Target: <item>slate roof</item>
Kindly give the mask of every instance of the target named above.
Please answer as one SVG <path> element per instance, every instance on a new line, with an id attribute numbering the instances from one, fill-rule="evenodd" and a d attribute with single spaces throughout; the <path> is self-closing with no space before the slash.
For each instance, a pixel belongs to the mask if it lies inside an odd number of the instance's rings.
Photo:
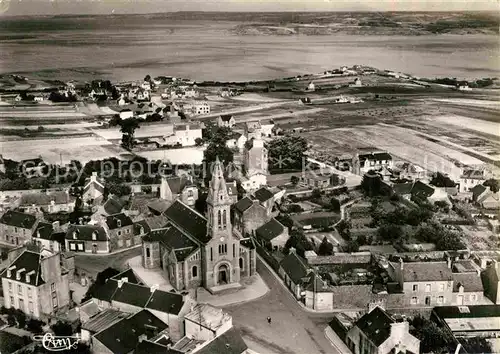
<path id="1" fill-rule="evenodd" d="M 95 231 L 96 235 L 96 241 L 107 241 L 108 237 L 103 227 L 96 225 L 92 225 L 86 224 L 88 225 L 70 225 L 67 232 L 65 238 L 68 240 L 74 240 L 73 234 L 75 230 L 77 234 L 76 236 L 76 240 L 93 241 L 92 237 Z"/>
<path id="2" fill-rule="evenodd" d="M 259 189 L 254 193 L 255 198 L 259 200 L 261 202 L 265 202 L 270 199 L 274 197 L 274 194 L 268 189 L 264 187 L 263 187 Z"/>
<path id="3" fill-rule="evenodd" d="M 248 209 L 253 205 L 253 201 L 249 197 L 245 197 L 241 199 L 236 203 L 234 204 L 234 208 L 240 212 L 241 213 L 245 212 Z"/>
<path id="4" fill-rule="evenodd" d="M 50 205 L 53 200 L 55 204 L 66 204 L 74 202 L 76 198 L 63 191 L 57 191 L 49 194 L 45 193 L 39 193 L 25 194 L 21 196 L 20 206 L 30 206 L 34 204 L 37 205 Z"/>
<path id="5" fill-rule="evenodd" d="M 413 184 L 412 190 L 411 188 L 411 194 L 420 197 L 428 198 L 434 194 L 434 188 L 420 181 L 418 181 Z"/>
<path id="6" fill-rule="evenodd" d="M 295 284 L 301 284 L 302 278 L 306 277 L 308 272 L 307 261 L 298 255 L 294 252 L 290 252 L 280 263 L 280 266 Z"/>
<path id="7" fill-rule="evenodd" d="M 20 255 L 1 273 L 1 277 L 9 279 L 18 281 L 23 283 L 32 285 L 37 286 L 41 285 L 45 283 L 42 277 L 40 263 L 43 256 L 38 253 L 30 251 L 25 251 Z M 16 279 L 17 271 L 22 269 L 26 269 L 20 274 L 21 276 L 19 280 Z M 27 283 L 25 275 L 33 271 L 34 273 L 30 275 L 30 281 Z M 11 270 L 11 275 L 12 276 L 8 277 L 8 268 L 14 267 L 15 265 L 15 268 Z"/>
<path id="8" fill-rule="evenodd" d="M 164 214 L 169 220 L 187 234 L 203 244 L 209 241 L 211 237 L 207 235 L 207 219 L 183 203 L 177 200 L 166 210 Z"/>
<path id="9" fill-rule="evenodd" d="M 409 282 L 437 281 L 447 281 L 452 280 L 452 273 L 446 262 L 405 262 L 403 268 L 403 280 Z"/>
<path id="10" fill-rule="evenodd" d="M 475 305 L 473 306 L 464 306 L 470 311 L 466 312 L 461 312 L 460 309 L 463 306 L 439 306 L 434 308 L 433 311 L 435 313 L 441 318 L 445 319 L 448 318 L 479 318 L 500 317 L 500 305 Z"/>
<path id="11" fill-rule="evenodd" d="M 458 292 L 461 284 L 464 288 L 464 292 L 483 292 L 484 290 L 481 278 L 476 272 L 470 273 L 452 273 L 453 281 L 453 292 Z"/>
<path id="12" fill-rule="evenodd" d="M 278 221 L 274 218 L 273 217 L 270 221 L 260 227 L 256 230 L 256 234 L 260 237 L 268 241 L 270 241 L 279 236 L 285 231 L 285 226 L 284 226 Z"/>
<path id="13" fill-rule="evenodd" d="M 483 194 L 483 193 L 489 188 L 481 184 L 479 184 L 475 186 L 471 189 L 473 200 L 477 200 L 479 196 Z"/>
<path id="14" fill-rule="evenodd" d="M 145 308 L 159 311 L 171 314 L 178 315 L 181 310 L 184 303 L 183 296 L 179 294 L 164 291 L 160 290 L 155 290 L 145 307 Z"/>
<path id="15" fill-rule="evenodd" d="M 230 121 L 233 116 L 234 115 L 222 115 L 220 116 L 221 120 L 226 122 Z"/>
<path id="16" fill-rule="evenodd" d="M 314 258 L 310 258 L 307 262 L 311 265 L 332 264 L 369 264 L 371 261 L 371 256 L 370 252 L 359 252 L 358 254 L 344 253 L 337 253 L 331 256 L 319 256 Z"/>
<path id="17" fill-rule="evenodd" d="M 168 347 L 157 342 L 153 342 L 148 340 L 143 340 L 142 342 L 138 343 L 136 349 L 134 350 L 134 354 L 183 354 L 183 352 L 174 349 L 168 348 Z"/>
<path id="18" fill-rule="evenodd" d="M 119 280 L 125 277 L 127 278 L 127 282 L 134 284 L 139 284 L 141 283 L 131 268 L 130 268 L 112 277 L 111 279 L 118 280 Z"/>
<path id="19" fill-rule="evenodd" d="M 467 170 L 465 171 L 464 171 L 461 177 L 461 178 L 466 179 L 481 179 L 481 180 L 485 179 L 484 175 L 484 171 L 480 170 Z"/>
<path id="20" fill-rule="evenodd" d="M 82 329 L 86 329 L 92 333 L 97 333 L 116 323 L 120 321 L 124 318 L 128 317 L 129 314 L 117 310 L 115 309 L 109 308 L 99 313 L 91 318 L 86 322 L 82 324 Z"/>
<path id="21" fill-rule="evenodd" d="M 49 223 L 43 222 L 39 222 L 35 231 L 34 236 L 34 237 L 46 240 L 53 240 L 53 225 Z"/>
<path id="22" fill-rule="evenodd" d="M 185 178 L 179 177 L 170 177 L 165 179 L 170 189 L 173 194 L 180 194 L 184 188 L 189 182 L 190 181 Z"/>
<path id="23" fill-rule="evenodd" d="M 143 310 L 130 317 L 122 320 L 95 335 L 95 338 L 98 340 L 112 352 L 123 354 L 132 352 L 137 346 L 140 335 L 149 333 L 150 338 L 153 334 L 147 328 L 153 329 L 154 328 L 159 332 L 165 330 L 168 326 L 162 321 L 147 310 Z"/>
<path id="24" fill-rule="evenodd" d="M 240 240 L 240 245 L 241 245 L 249 249 L 254 249 L 256 248 L 254 243 L 251 237 L 247 237 L 249 238 L 244 238 Z"/>
<path id="25" fill-rule="evenodd" d="M 150 288 L 145 286 L 124 282 L 121 287 L 122 288 L 118 287 L 112 298 L 112 300 L 139 307 L 144 308 L 152 294 Z"/>
<path id="26" fill-rule="evenodd" d="M 381 161 L 384 160 L 392 160 L 392 156 L 389 153 L 385 152 L 381 152 L 379 153 L 375 153 L 363 154 L 359 155 L 359 159 L 360 161 L 369 160 Z"/>
<path id="27" fill-rule="evenodd" d="M 152 230 L 160 229 L 165 227 L 168 223 L 168 219 L 166 216 L 162 215 L 157 215 L 159 216 L 155 216 L 144 219 L 144 223 L 147 225 L 147 229 Z"/>
<path id="28" fill-rule="evenodd" d="M 371 342 L 378 347 L 385 341 L 389 338 L 391 329 L 391 324 L 395 322 L 384 310 L 377 306 L 377 307 L 370 312 L 362 316 L 355 324 L 366 336 Z"/>
<path id="29" fill-rule="evenodd" d="M 123 213 L 117 213 L 119 214 L 110 215 L 106 217 L 106 225 L 107 223 L 109 229 L 111 230 L 119 228 L 121 228 L 129 226 L 133 224 L 133 222 L 130 217 L 126 215 Z M 120 222 L 120 227 L 119 225 Z"/>
<path id="30" fill-rule="evenodd" d="M 26 229 L 30 229 L 33 227 L 37 220 L 36 216 L 12 210 L 8 210 L 0 219 L 0 223 L 7 225 L 21 228 Z"/>
<path id="31" fill-rule="evenodd" d="M 196 243 L 195 243 L 175 226 L 169 225 L 168 227 L 163 229 L 152 231 L 145 237 L 148 240 L 158 241 L 165 245 L 169 250 L 176 249 L 193 249 L 197 247 Z"/>
<path id="32" fill-rule="evenodd" d="M 397 183 L 392 186 L 394 193 L 400 195 L 406 195 L 410 194 L 413 186 L 413 183 Z"/>
<path id="33" fill-rule="evenodd" d="M 124 207 L 125 203 L 122 202 L 118 197 L 114 196 L 109 196 L 107 201 L 104 203 L 103 207 L 105 212 L 109 215 L 117 214 L 121 212 Z"/>
<path id="34" fill-rule="evenodd" d="M 227 331 L 217 337 L 196 352 L 198 354 L 240 354 L 249 348 L 243 340 L 238 330 L 233 327 Z"/>
<path id="35" fill-rule="evenodd" d="M 110 302 L 112 298 L 118 287 L 118 283 L 117 281 L 112 279 L 108 279 L 105 284 L 95 288 L 92 292 L 92 297 L 103 301 Z"/>
<path id="36" fill-rule="evenodd" d="M 159 213 L 163 213 L 167 210 L 170 205 L 170 203 L 166 201 L 161 199 L 157 199 L 157 200 L 150 201 L 147 205 L 148 208 Z"/>

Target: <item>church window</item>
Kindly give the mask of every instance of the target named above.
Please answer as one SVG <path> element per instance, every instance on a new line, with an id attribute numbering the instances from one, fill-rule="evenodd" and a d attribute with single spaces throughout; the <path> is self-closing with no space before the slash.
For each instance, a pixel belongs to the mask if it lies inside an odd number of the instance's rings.
<path id="1" fill-rule="evenodd" d="M 235 244 L 232 245 L 233 249 L 233 257 L 235 257 Z"/>
<path id="2" fill-rule="evenodd" d="M 220 255 L 227 254 L 227 244 L 221 244 L 218 246 L 219 252 Z"/>
<path id="3" fill-rule="evenodd" d="M 224 210 L 223 213 L 223 228 L 226 229 L 227 227 L 227 219 L 226 210 Z"/>
<path id="4" fill-rule="evenodd" d="M 221 193 L 220 198 L 221 202 L 223 199 L 223 195 Z"/>
<path id="5" fill-rule="evenodd" d="M 239 266 L 242 271 L 244 269 L 243 258 L 240 257 L 239 260 Z"/>
<path id="6" fill-rule="evenodd" d="M 220 229 L 222 224 L 221 219 L 221 212 L 219 209 L 218 214 L 218 226 Z"/>
<path id="7" fill-rule="evenodd" d="M 198 274 L 198 270 L 197 266 L 193 266 L 192 269 L 192 276 L 193 278 L 197 278 Z"/>
<path id="8" fill-rule="evenodd" d="M 210 250 L 210 260 L 213 261 L 213 251 L 211 247 Z"/>
<path id="9" fill-rule="evenodd" d="M 150 249 L 148 248 L 146 248 L 146 257 L 148 257 L 149 259 L 150 255 Z"/>

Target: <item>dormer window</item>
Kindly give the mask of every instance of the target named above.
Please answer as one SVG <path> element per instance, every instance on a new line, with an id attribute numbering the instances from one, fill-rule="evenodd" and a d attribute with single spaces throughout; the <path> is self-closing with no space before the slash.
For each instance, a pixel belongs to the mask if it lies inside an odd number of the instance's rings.
<path id="1" fill-rule="evenodd" d="M 121 227 L 121 220 L 117 220 L 117 227 Z"/>
<path id="2" fill-rule="evenodd" d="M 97 231 L 94 231 L 92 234 L 92 240 L 97 240 Z"/>
<path id="3" fill-rule="evenodd" d="M 73 232 L 73 239 L 77 239 L 77 232 L 75 229 Z"/>

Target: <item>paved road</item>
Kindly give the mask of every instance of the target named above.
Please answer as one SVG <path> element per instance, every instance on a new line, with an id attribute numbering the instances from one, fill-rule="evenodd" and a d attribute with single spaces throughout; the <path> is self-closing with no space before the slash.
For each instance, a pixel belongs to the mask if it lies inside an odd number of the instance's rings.
<path id="1" fill-rule="evenodd" d="M 309 313 L 300 306 L 290 293 L 260 260 L 257 260 L 257 271 L 268 285 L 270 292 L 260 299 L 246 303 L 230 306 L 225 308 L 233 317 L 233 323 L 241 332 L 245 340 L 251 348 L 263 354 L 282 354 L 286 353 L 309 354 L 319 353 L 324 354 L 339 354 L 326 338 L 323 331 L 331 319 L 331 315 Z M 265 318 L 269 315 L 272 319 L 272 325 L 268 324 Z"/>
<path id="2" fill-rule="evenodd" d="M 108 267 L 112 267 L 118 269 L 122 269 L 127 268 L 125 264 L 128 259 L 137 256 L 141 254 L 141 248 L 137 248 L 129 250 L 116 254 L 99 256 L 82 254 L 75 254 L 75 265 L 79 272 L 84 272 L 88 275 L 95 277 L 100 272 Z"/>

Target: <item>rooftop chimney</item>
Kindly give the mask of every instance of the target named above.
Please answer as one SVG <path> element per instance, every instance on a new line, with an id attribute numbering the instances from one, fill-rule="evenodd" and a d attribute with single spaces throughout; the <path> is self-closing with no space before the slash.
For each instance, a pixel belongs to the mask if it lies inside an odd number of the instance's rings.
<path id="1" fill-rule="evenodd" d="M 16 275 L 16 280 L 20 280 L 21 278 L 21 274 L 27 270 L 24 268 L 17 270 Z"/>
<path id="2" fill-rule="evenodd" d="M 290 255 L 291 254 L 295 254 L 296 253 L 296 249 L 293 247 L 292 246 L 289 250 Z"/>
<path id="3" fill-rule="evenodd" d="M 448 268 L 450 268 L 451 270 L 452 264 L 452 258 L 453 257 L 449 256 L 447 258 L 447 264 Z"/>
<path id="4" fill-rule="evenodd" d="M 123 277 L 122 279 L 119 279 L 118 282 L 118 288 L 122 288 L 122 286 L 124 283 Z"/>
<path id="5" fill-rule="evenodd" d="M 35 271 L 33 270 L 29 272 L 26 275 L 26 282 L 29 283 L 30 283 L 31 275 L 34 275 L 35 273 Z"/>
<path id="6" fill-rule="evenodd" d="M 95 182 L 97 179 L 97 172 L 92 172 L 92 174 L 90 178 L 91 183 L 92 182 Z"/>
<path id="7" fill-rule="evenodd" d="M 10 267 L 9 267 L 7 271 L 7 276 L 9 279 L 12 275 L 12 269 L 13 271 L 16 267 L 15 265 Z"/>
<path id="8" fill-rule="evenodd" d="M 400 258 L 399 261 L 400 269 L 403 270 L 404 268 L 404 262 L 402 258 Z"/>
<path id="9" fill-rule="evenodd" d="M 151 286 L 150 289 L 151 293 L 154 293 L 157 289 L 158 291 L 159 286 L 158 284 L 155 284 Z"/>
<path id="10" fill-rule="evenodd" d="M 140 343 L 145 340 L 147 340 L 147 338 L 146 334 L 141 334 L 138 338 L 138 342 Z"/>

